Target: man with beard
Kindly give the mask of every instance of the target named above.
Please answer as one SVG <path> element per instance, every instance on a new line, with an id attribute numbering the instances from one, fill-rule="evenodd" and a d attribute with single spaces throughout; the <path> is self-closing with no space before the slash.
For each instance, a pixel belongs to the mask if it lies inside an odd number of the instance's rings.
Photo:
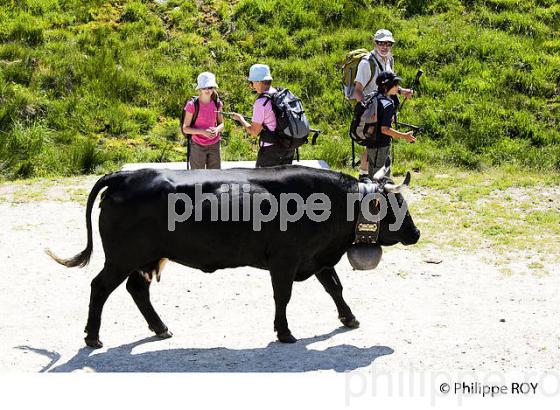
<path id="1" fill-rule="evenodd" d="M 395 42 L 391 32 L 385 29 L 380 29 L 373 35 L 374 43 L 374 48 L 371 52 L 369 57 L 363 59 L 359 63 L 355 79 L 355 88 L 354 97 L 357 101 L 361 101 L 367 95 L 378 90 L 376 82 L 378 75 L 382 72 L 389 72 L 394 73 L 394 59 L 392 53 L 392 47 Z M 360 171 L 360 178 L 366 177 L 368 173 L 368 152 L 372 149 L 365 150 L 361 156 Z M 400 87 L 398 89 L 398 94 L 406 98 L 412 97 L 414 91 Z"/>

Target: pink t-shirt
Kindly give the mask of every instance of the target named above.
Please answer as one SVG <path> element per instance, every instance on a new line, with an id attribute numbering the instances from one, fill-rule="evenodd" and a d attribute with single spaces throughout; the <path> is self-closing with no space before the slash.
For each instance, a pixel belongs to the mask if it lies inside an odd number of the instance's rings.
<path id="1" fill-rule="evenodd" d="M 203 103 L 199 101 L 199 111 L 195 122 L 192 127 L 199 129 L 206 129 L 210 127 L 217 127 L 217 113 L 214 111 L 221 111 L 222 107 L 222 102 L 217 108 L 215 102 L 211 101 L 208 103 Z M 220 134 L 213 138 L 209 138 L 199 134 L 193 134 L 192 138 L 198 145 L 211 145 L 217 143 L 220 139 Z M 188 113 L 194 114 L 195 110 L 194 100 L 189 100 L 184 108 Z"/>
<path id="2" fill-rule="evenodd" d="M 276 129 L 276 118 L 273 111 L 272 107 L 272 103 L 265 97 L 259 97 L 255 102 L 253 106 L 253 111 L 252 122 L 263 124 L 268 130 L 273 131 Z M 277 90 L 271 87 L 266 93 L 269 94 L 273 94 Z M 273 145 L 272 143 L 262 142 L 262 146 L 268 146 Z M 268 102 L 264 104 L 267 100 Z"/>

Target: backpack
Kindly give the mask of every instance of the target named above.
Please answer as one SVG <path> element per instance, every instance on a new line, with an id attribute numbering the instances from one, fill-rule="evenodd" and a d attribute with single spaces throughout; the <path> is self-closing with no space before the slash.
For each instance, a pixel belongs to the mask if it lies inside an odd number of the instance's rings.
<path id="1" fill-rule="evenodd" d="M 300 99 L 296 96 L 287 88 L 278 87 L 276 93 L 272 94 L 263 93 L 260 97 L 266 97 L 265 106 L 270 100 L 276 119 L 276 130 L 274 131 L 275 137 L 279 138 L 280 142 L 285 148 L 294 149 L 308 142 L 307 139 L 310 132 L 310 125 L 305 113 Z"/>
<path id="2" fill-rule="evenodd" d="M 185 119 L 186 113 L 186 106 L 189 101 L 193 100 L 195 110 L 192 117 L 191 122 L 189 125 L 191 127 L 194 125 L 198 116 L 200 105 L 198 96 L 187 98 L 183 104 L 183 108 L 182 112 L 180 116 L 180 121 L 179 126 L 181 133 L 187 140 L 187 169 L 191 168 L 190 167 L 190 156 L 192 135 L 183 132 L 183 124 Z M 216 110 L 220 110 L 219 109 L 221 102 L 218 94 L 214 92 L 212 99 L 215 102 Z"/>
<path id="3" fill-rule="evenodd" d="M 364 146 L 369 146 L 374 142 L 376 135 L 376 130 L 377 122 L 373 121 L 372 117 L 377 118 L 378 108 L 380 102 L 380 98 L 384 96 L 376 91 L 370 94 L 369 94 L 360 102 L 358 102 L 354 108 L 354 113 L 350 128 L 350 136 L 355 143 Z"/>
<path id="4" fill-rule="evenodd" d="M 370 84 L 373 79 L 376 68 L 378 68 L 380 72 L 385 70 L 384 68 L 371 52 L 365 49 L 357 49 L 348 53 L 342 65 L 342 83 L 344 96 L 350 100 L 355 100 L 354 96 L 355 86 L 355 80 L 360 62 L 365 58 L 367 58 L 370 64 L 370 70 L 372 74 L 368 82 L 364 85 L 364 89 Z M 391 68 L 394 66 L 393 59 L 391 56 L 390 64 Z"/>

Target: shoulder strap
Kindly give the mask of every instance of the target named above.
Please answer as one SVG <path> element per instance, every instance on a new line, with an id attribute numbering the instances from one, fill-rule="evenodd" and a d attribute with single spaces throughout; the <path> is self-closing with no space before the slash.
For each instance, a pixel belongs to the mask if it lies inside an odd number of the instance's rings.
<path id="1" fill-rule="evenodd" d="M 380 61 L 376 58 L 374 53 L 370 53 L 368 60 L 370 64 L 371 75 L 369 80 L 364 88 L 364 89 L 370 84 L 373 79 L 375 75 L 374 74 L 376 68 L 378 68 L 380 72 L 385 71 Z M 389 63 L 392 70 L 393 70 L 394 66 L 394 60 L 393 56 L 390 57 Z"/>
<path id="2" fill-rule="evenodd" d="M 381 63 L 376 57 L 374 53 L 371 53 L 371 60 L 373 60 L 376 64 L 380 71 L 384 71 L 383 65 Z M 392 68 L 392 65 L 391 66 Z"/>
<path id="3" fill-rule="evenodd" d="M 214 103 L 216 109 L 215 111 L 219 111 L 220 109 L 220 104 L 224 105 L 219 97 L 219 96 L 215 91 L 214 94 L 215 97 L 211 98 Z M 218 124 L 218 118 L 219 114 L 216 112 L 216 124 Z"/>
<path id="4" fill-rule="evenodd" d="M 264 97 L 265 99 L 264 103 L 261 105 L 265 106 L 268 102 L 272 102 L 272 96 L 270 94 L 266 93 L 261 93 L 257 99 L 261 99 L 259 98 Z"/>
<path id="5" fill-rule="evenodd" d="M 193 101 L 194 107 L 194 112 L 190 122 L 189 127 L 191 127 L 194 125 L 198 115 L 199 111 L 199 104 L 198 97 L 193 97 L 189 99 L 188 99 L 185 104 L 183 110 L 183 115 L 185 115 L 185 109 L 188 102 Z M 182 134 L 187 138 L 189 144 L 190 144 L 190 140 L 193 136 L 190 134 L 186 134 Z M 181 131 L 182 132 L 182 128 L 183 130 L 184 117 L 182 118 Z"/>
<path id="6" fill-rule="evenodd" d="M 383 71 L 381 64 L 377 59 L 373 53 L 370 53 L 367 59 L 370 65 L 370 74 L 371 72 L 370 78 L 366 84 L 363 88 L 365 89 L 373 80 L 375 76 L 375 72 L 377 67 L 382 71 Z"/>
<path id="7" fill-rule="evenodd" d="M 222 102 L 219 96 L 215 91 L 212 98 L 212 99 L 217 109 L 219 109 L 219 105 L 223 103 Z"/>
<path id="8" fill-rule="evenodd" d="M 199 102 L 199 98 L 197 97 L 193 97 L 194 108 L 194 112 L 192 117 L 190 127 L 192 127 L 195 123 L 199 113 L 200 104 Z"/>

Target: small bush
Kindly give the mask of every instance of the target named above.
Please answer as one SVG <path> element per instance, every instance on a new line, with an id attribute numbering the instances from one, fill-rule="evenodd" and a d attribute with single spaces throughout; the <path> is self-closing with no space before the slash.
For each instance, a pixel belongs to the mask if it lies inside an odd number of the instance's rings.
<path id="1" fill-rule="evenodd" d="M 69 152 L 70 165 L 69 168 L 73 174 L 87 174 L 96 172 L 99 167 L 102 166 L 106 159 L 106 155 L 101 151 L 93 140 L 89 138 L 80 138 L 71 145 Z"/>
<path id="2" fill-rule="evenodd" d="M 42 44 L 44 40 L 43 32 L 44 28 L 42 20 L 34 17 L 26 13 L 23 13 L 18 15 L 11 21 L 6 35 L 7 40 L 20 42 L 32 47 L 37 46 Z"/>
<path id="3" fill-rule="evenodd" d="M 52 131 L 40 123 L 35 123 L 28 125 L 22 122 L 17 122 L 13 124 L 10 132 L 6 133 L 0 141 L 0 166 L 7 175 L 24 178 L 36 175 L 42 164 L 38 160 L 45 148 L 51 143 Z"/>

